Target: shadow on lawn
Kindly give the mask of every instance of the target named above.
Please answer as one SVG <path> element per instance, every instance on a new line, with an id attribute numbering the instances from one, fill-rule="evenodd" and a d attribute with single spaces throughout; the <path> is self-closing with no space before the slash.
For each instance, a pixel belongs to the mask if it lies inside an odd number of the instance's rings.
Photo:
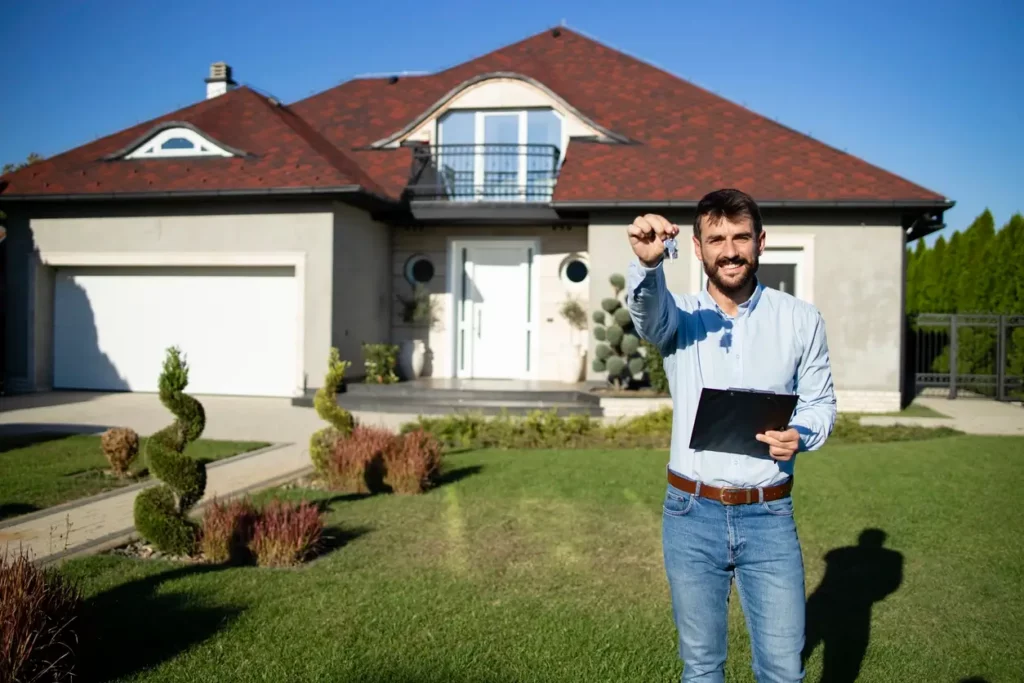
<path id="1" fill-rule="evenodd" d="M 243 609 L 236 606 L 203 606 L 200 599 L 183 588 L 173 593 L 157 594 L 162 583 L 186 577 L 221 570 L 226 567 L 213 565 L 190 565 L 120 585 L 85 601 L 82 612 L 79 672 L 84 680 L 102 682 L 122 678 L 159 664 L 208 639 L 240 615 Z"/>
<path id="2" fill-rule="evenodd" d="M 857 679 L 869 643 L 872 606 L 896 591 L 902 585 L 904 557 L 900 552 L 882 547 L 887 534 L 879 529 L 866 529 L 861 532 L 858 545 L 832 549 L 825 555 L 826 569 L 820 584 L 807 601 L 806 610 L 806 642 L 803 654 L 805 663 L 819 643 L 824 645 L 822 683 L 839 683 L 852 682 Z"/>
<path id="3" fill-rule="evenodd" d="M 99 434 L 106 430 L 106 426 L 78 424 L 62 424 L 50 423 L 44 424 L 22 423 L 0 424 L 0 453 L 37 444 L 58 440 L 81 434 Z"/>

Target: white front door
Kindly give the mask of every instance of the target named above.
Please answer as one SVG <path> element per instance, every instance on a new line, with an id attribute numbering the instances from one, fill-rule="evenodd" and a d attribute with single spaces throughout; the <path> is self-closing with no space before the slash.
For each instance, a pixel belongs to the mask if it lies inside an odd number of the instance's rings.
<path id="1" fill-rule="evenodd" d="M 532 323 L 532 262 L 534 247 L 528 242 L 465 242 L 455 253 L 463 262 L 463 275 L 457 293 L 461 298 L 457 339 L 456 358 L 457 375 L 462 377 L 516 379 L 528 377 L 531 371 Z"/>

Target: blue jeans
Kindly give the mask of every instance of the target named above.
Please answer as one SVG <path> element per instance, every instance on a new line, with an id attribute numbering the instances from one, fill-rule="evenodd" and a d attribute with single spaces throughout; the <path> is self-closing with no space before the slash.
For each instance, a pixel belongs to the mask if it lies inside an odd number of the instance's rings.
<path id="1" fill-rule="evenodd" d="M 803 559 L 794 521 L 792 499 L 788 497 L 774 501 L 728 506 L 714 500 L 692 495 L 668 484 L 663 505 L 663 550 L 679 644 L 679 654 L 684 663 L 683 682 L 721 683 L 724 679 L 724 667 L 727 651 L 727 608 L 732 579 L 735 578 L 752 645 L 752 667 L 758 683 L 803 681 L 804 674 L 801 655 L 804 643 L 805 604 Z"/>

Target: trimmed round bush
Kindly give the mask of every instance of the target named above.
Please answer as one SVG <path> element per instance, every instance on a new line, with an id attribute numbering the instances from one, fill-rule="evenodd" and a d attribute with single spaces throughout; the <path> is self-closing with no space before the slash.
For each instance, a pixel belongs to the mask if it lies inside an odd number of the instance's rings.
<path id="1" fill-rule="evenodd" d="M 594 338 L 598 341 L 606 341 L 606 329 L 602 326 L 598 326 L 593 329 L 593 334 Z"/>
<path id="2" fill-rule="evenodd" d="M 592 368 L 594 372 L 606 372 L 606 363 L 603 359 L 595 357 L 592 363 Z"/>
<path id="3" fill-rule="evenodd" d="M 631 375 L 636 376 L 641 374 L 645 368 L 645 358 L 638 356 L 634 356 L 629 362 L 628 366 Z"/>
<path id="4" fill-rule="evenodd" d="M 616 347 L 622 341 L 624 333 L 622 327 L 615 325 L 610 325 L 606 331 L 606 338 L 609 344 Z"/>
<path id="5" fill-rule="evenodd" d="M 622 353 L 628 357 L 635 355 L 637 353 L 640 346 L 640 340 L 636 335 L 630 334 L 625 334 L 622 339 L 621 346 Z"/>
<path id="6" fill-rule="evenodd" d="M 139 438 L 137 433 L 129 427 L 115 427 L 108 430 L 101 435 L 101 448 L 114 473 L 120 477 L 127 475 L 131 464 L 137 455 L 139 447 Z"/>
<path id="7" fill-rule="evenodd" d="M 615 290 L 619 291 L 625 288 L 625 279 L 623 275 L 619 274 L 614 274 L 610 276 L 609 281 Z"/>
<path id="8" fill-rule="evenodd" d="M 613 315 L 615 323 L 621 327 L 625 327 L 631 324 L 632 320 L 628 309 L 622 308 L 617 309 Z"/>
<path id="9" fill-rule="evenodd" d="M 604 311 L 596 310 L 592 314 L 592 318 L 594 322 L 600 325 L 605 325 L 605 315 Z"/>
<path id="10" fill-rule="evenodd" d="M 614 356 L 606 360 L 607 371 L 610 377 L 618 377 L 622 375 L 626 368 L 626 363 L 620 356 Z"/>
<path id="11" fill-rule="evenodd" d="M 621 302 L 615 298 L 606 298 L 602 300 L 601 305 L 603 310 L 611 314 L 612 314 L 621 306 Z"/>
<path id="12" fill-rule="evenodd" d="M 613 355 L 612 349 L 606 344 L 597 344 L 597 346 L 595 349 L 595 354 L 596 358 L 602 361 L 606 360 Z"/>

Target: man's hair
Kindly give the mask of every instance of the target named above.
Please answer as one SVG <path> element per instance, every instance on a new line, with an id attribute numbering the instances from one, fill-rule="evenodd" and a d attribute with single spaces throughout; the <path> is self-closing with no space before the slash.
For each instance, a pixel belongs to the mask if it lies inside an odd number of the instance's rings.
<path id="1" fill-rule="evenodd" d="M 699 241 L 701 237 L 701 221 L 704 216 L 708 216 L 711 222 L 717 222 L 724 217 L 733 222 L 741 218 L 748 218 L 752 221 L 755 237 L 759 236 L 763 226 L 759 207 L 752 197 L 738 189 L 720 189 L 707 194 L 698 202 L 693 230 L 694 235 Z"/>

